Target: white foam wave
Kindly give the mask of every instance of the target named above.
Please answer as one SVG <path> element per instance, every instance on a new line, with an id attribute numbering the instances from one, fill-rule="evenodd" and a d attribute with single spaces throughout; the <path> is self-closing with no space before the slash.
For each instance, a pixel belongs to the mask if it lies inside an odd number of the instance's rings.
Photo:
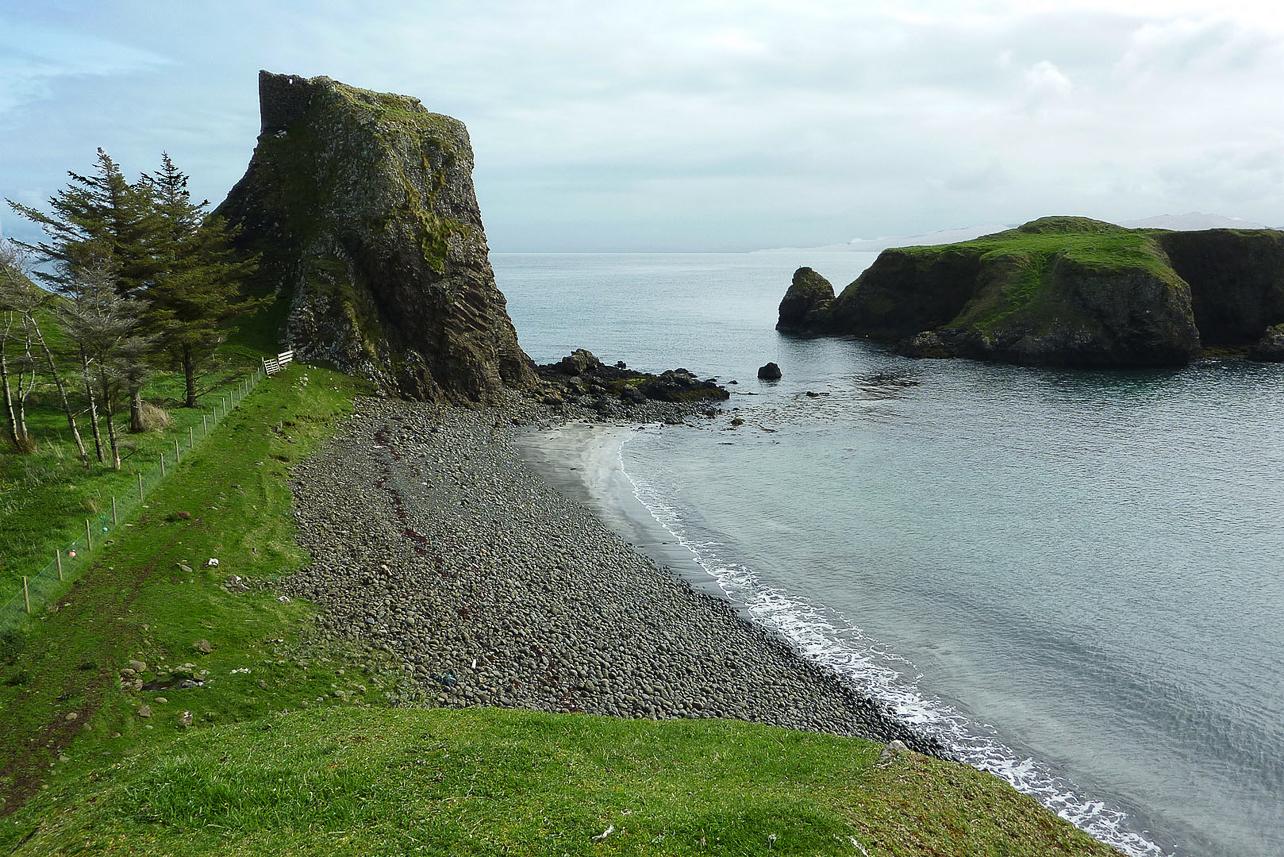
<path id="1" fill-rule="evenodd" d="M 804 656 L 837 671 L 859 691 L 878 702 L 897 719 L 941 740 L 961 761 L 997 775 L 1093 837 L 1133 857 L 1166 857 L 1164 850 L 1142 834 L 1129 829 L 1127 812 L 1091 797 L 1035 759 L 1021 756 L 1002 742 L 992 726 L 969 719 L 948 703 L 922 695 L 916 683 L 921 676 L 909 661 L 886 650 L 844 617 L 761 581 L 753 570 L 726 557 L 726 546 L 694 536 L 677 509 L 666 500 L 664 490 L 629 472 L 624 463 L 624 448 L 631 438 L 624 439 L 618 450 L 620 470 L 632 486 L 634 496 L 650 513 L 651 517 L 689 552 L 732 602 L 741 606 L 755 621 L 782 634 Z"/>

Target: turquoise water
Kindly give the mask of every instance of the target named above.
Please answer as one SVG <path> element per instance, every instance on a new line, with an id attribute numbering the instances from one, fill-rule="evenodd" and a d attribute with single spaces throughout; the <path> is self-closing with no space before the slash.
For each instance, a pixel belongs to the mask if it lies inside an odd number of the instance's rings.
<path id="1" fill-rule="evenodd" d="M 541 363 L 580 347 L 647 369 L 685 368 L 737 382 L 731 403 L 746 424 L 732 430 L 725 416 L 700 429 L 650 429 L 630 434 L 618 454 L 638 498 L 734 600 L 920 726 L 941 736 L 963 757 L 1004 776 L 1095 835 L 1132 854 L 1275 855 L 1284 841 L 1284 519 L 1284 367 L 1212 361 L 1174 372 L 1122 373 L 1048 371 L 953 361 L 909 361 L 859 341 L 785 338 L 774 332 L 775 308 L 797 264 L 810 264 L 841 287 L 873 258 L 868 253 L 676 255 L 497 255 L 492 260 L 524 348 Z M 755 369 L 769 359 L 786 374 L 777 385 L 756 381 Z"/>

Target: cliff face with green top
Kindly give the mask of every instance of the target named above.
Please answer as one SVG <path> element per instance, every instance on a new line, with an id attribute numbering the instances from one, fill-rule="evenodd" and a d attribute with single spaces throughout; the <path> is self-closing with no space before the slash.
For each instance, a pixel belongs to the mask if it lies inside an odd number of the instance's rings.
<path id="1" fill-rule="evenodd" d="M 488 250 L 471 178 L 474 155 L 463 123 L 425 109 L 416 98 L 357 89 L 324 77 L 306 78 L 260 72 L 261 133 L 247 172 L 216 212 L 241 229 L 240 244 L 262 254 L 258 288 L 290 302 L 280 344 L 295 349 L 304 359 L 327 362 L 348 373 L 363 376 L 390 394 L 429 401 L 492 402 L 504 386 L 526 386 L 535 380 L 533 364 L 520 348 L 488 260 Z"/>
<path id="2" fill-rule="evenodd" d="M 1131 230 L 1086 218 L 1052 217 L 957 245 L 886 249 L 866 272 L 830 301 L 815 283 L 800 284 L 798 276 L 782 302 L 778 330 L 809 334 L 853 334 L 891 342 L 903 354 L 926 357 L 961 357 L 1038 365 L 1101 366 L 1179 366 L 1199 355 L 1204 345 L 1229 346 L 1257 359 L 1271 359 L 1267 328 L 1284 322 L 1284 233 L 1269 230 L 1185 232 Z"/>

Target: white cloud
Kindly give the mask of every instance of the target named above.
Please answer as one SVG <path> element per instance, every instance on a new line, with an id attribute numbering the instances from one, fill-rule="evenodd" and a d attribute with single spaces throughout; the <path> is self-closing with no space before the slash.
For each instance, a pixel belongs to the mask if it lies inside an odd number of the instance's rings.
<path id="1" fill-rule="evenodd" d="M 852 235 L 914 232 L 1073 210 L 1100 216 L 1143 216 L 1165 210 L 1215 210 L 1263 222 L 1284 223 L 1284 204 L 1257 189 L 1279 187 L 1269 154 L 1284 149 L 1284 119 L 1268 109 L 1284 71 L 1280 28 L 1262 25 L 1251 4 L 1219 4 L 1216 16 L 1190 13 L 1193 0 L 1127 6 L 1104 0 L 1056 0 L 851 4 L 814 0 L 654 0 L 648 4 L 579 0 L 454 0 L 374 7 L 347 0 L 203 3 L 158 14 L 143 0 L 63 1 L 60 15 L 4 13 L 5 21 L 43 34 L 47 58 L 27 50 L 21 63 L 0 61 L 0 92 L 25 91 L 24 109 L 0 118 L 0 196 L 47 197 L 72 169 L 85 169 L 100 144 L 132 170 L 153 169 L 161 148 L 170 149 L 202 195 L 218 199 L 242 173 L 257 134 L 256 70 L 332 76 L 363 87 L 408 93 L 467 122 L 477 154 L 477 186 L 491 241 L 496 249 L 620 246 L 641 235 L 649 246 L 726 248 L 845 240 Z M 76 48 L 80 32 L 94 33 L 96 42 Z M 72 31 L 54 19 L 82 21 Z"/>
<path id="2" fill-rule="evenodd" d="M 1036 63 L 1025 71 L 1024 75 L 1027 91 L 1034 96 L 1049 94 L 1057 96 L 1067 96 L 1073 91 L 1074 85 L 1069 78 L 1053 63 L 1045 59 Z"/>

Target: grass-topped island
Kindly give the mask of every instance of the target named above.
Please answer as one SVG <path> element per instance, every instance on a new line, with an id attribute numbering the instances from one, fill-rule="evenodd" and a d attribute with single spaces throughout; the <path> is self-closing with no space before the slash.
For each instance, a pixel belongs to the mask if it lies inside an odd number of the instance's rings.
<path id="1" fill-rule="evenodd" d="M 855 335 L 891 342 L 899 352 L 918 357 L 963 357 L 1025 364 L 1112 367 L 1182 365 L 1208 351 L 1265 360 L 1284 360 L 1280 325 L 1284 320 L 1284 233 L 1273 230 L 1209 230 L 1201 232 L 1134 230 L 1082 217 L 1046 217 L 1009 230 L 955 244 L 883 250 L 872 266 L 836 297 L 830 284 L 809 268 L 800 268 L 780 306 L 778 329 L 789 333 Z"/>

